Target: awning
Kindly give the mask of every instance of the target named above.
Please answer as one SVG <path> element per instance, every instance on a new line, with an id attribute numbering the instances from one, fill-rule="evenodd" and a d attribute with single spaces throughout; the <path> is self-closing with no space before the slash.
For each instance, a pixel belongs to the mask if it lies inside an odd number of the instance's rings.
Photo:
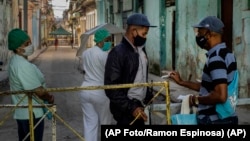
<path id="1" fill-rule="evenodd" d="M 101 24 L 89 30 L 83 34 L 81 36 L 81 42 L 80 47 L 77 52 L 76 55 L 77 56 L 81 56 L 83 51 L 85 51 L 87 49 L 86 45 L 89 38 L 89 36 L 93 35 L 98 29 L 104 28 L 108 30 L 111 34 L 114 34 L 115 38 L 115 44 L 119 42 L 122 37 L 122 36 L 125 31 L 121 28 L 117 27 L 117 26 L 110 23 L 104 23 L 106 24 Z"/>
<path id="2" fill-rule="evenodd" d="M 69 32 L 62 27 L 61 26 L 54 31 L 48 34 L 53 35 L 71 35 L 73 34 Z"/>

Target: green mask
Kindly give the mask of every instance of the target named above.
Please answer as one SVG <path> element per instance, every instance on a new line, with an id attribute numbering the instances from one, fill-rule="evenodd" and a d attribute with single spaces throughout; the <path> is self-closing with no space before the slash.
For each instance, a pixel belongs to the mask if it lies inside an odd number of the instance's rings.
<path id="1" fill-rule="evenodd" d="M 108 51 L 111 47 L 112 43 L 110 42 L 104 42 L 104 44 L 102 48 L 103 51 Z"/>

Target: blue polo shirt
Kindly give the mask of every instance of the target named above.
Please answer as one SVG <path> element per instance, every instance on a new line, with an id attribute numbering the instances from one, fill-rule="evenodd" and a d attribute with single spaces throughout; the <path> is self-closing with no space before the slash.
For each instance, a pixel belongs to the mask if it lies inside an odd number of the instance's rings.
<path id="1" fill-rule="evenodd" d="M 23 57 L 19 55 L 16 54 L 11 57 L 8 70 L 9 76 L 10 90 L 13 91 L 28 90 L 32 90 L 41 86 L 45 86 L 45 82 L 44 77 L 40 70 L 33 64 Z M 14 119 L 21 119 L 19 120 L 29 119 L 29 115 L 28 108 L 16 108 L 14 114 Z M 13 104 L 17 104 L 22 98 L 26 94 L 16 94 L 11 96 Z M 33 112 L 36 118 L 42 117 L 44 113 L 42 108 L 34 108 L 33 106 Z M 18 105 L 27 105 L 28 103 L 28 97 L 27 97 Z M 32 102 L 34 104 L 39 104 L 38 102 L 33 99 Z"/>
<path id="2" fill-rule="evenodd" d="M 201 96 L 205 96 L 209 94 L 210 94 L 210 92 L 214 90 L 215 86 L 218 84 L 223 84 L 221 83 L 229 84 L 233 81 L 234 73 L 237 69 L 237 65 L 235 56 L 226 48 L 226 43 L 222 43 L 217 45 L 211 49 L 206 53 L 207 59 L 203 69 L 202 80 L 201 85 L 200 92 L 199 92 Z M 199 104 L 198 108 L 198 112 L 199 111 L 207 109 L 215 109 L 215 105 L 205 105 Z M 216 113 L 210 115 L 210 119 L 213 121 L 219 119 Z M 203 115 L 199 115 L 198 118 L 202 118 L 205 116 Z"/>

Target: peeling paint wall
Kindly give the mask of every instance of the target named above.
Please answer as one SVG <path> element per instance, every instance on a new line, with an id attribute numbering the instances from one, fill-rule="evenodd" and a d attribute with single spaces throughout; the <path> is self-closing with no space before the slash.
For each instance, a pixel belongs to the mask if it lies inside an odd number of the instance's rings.
<path id="1" fill-rule="evenodd" d="M 234 52 L 236 55 L 238 64 L 238 68 L 240 72 L 240 83 L 239 81 L 240 90 L 239 88 L 240 93 L 240 97 L 245 98 L 250 96 L 249 92 L 250 92 L 249 88 L 250 80 L 250 74 L 248 73 L 250 70 L 250 59 L 249 55 L 250 51 L 250 10 L 248 6 L 248 2 L 250 2 L 249 0 L 234 0 L 233 7 L 233 23 L 234 21 L 233 28 L 233 48 Z"/>
<path id="2" fill-rule="evenodd" d="M 166 58 L 165 56 L 166 62 L 166 68 L 167 70 L 171 70 L 173 69 L 172 66 L 173 66 L 172 61 L 173 61 L 172 58 L 173 57 L 172 54 L 172 42 L 175 42 L 173 38 L 172 37 L 172 33 L 173 35 L 175 31 L 173 31 L 173 23 L 174 19 L 173 15 L 175 10 L 175 6 L 170 7 L 166 8 L 166 34 L 165 32 L 166 36 Z"/>
<path id="3" fill-rule="evenodd" d="M 0 0 L 0 48 L 0 61 L 4 62 L 4 66 L 7 64 L 9 59 L 12 54 L 12 51 L 9 51 L 8 48 L 7 39 L 8 33 L 11 29 L 15 28 L 19 28 L 19 3 L 22 4 L 23 0 Z M 35 47 L 37 49 L 40 45 L 40 35 L 39 37 L 40 31 L 40 21 L 39 17 L 40 11 L 36 9 L 32 9 L 35 7 L 31 5 L 33 4 L 29 4 L 28 21 L 28 33 L 30 36 Z M 35 10 L 37 11 L 32 11 Z"/>
<path id="4" fill-rule="evenodd" d="M 172 42 L 175 43 L 175 62 L 176 70 L 180 72 L 182 78 L 192 80 L 201 79 L 202 70 L 207 59 L 205 55 L 207 51 L 198 47 L 195 41 L 195 32 L 192 25 L 199 23 L 200 20 L 208 15 L 220 17 L 222 8 L 221 0 L 175 0 L 175 6 L 170 7 L 166 7 L 165 12 L 166 10 L 166 29 L 165 33 L 166 37 L 165 45 L 161 45 L 161 38 L 162 32 L 160 26 L 161 22 L 161 14 L 160 8 L 163 1 L 159 0 L 143 0 L 143 12 L 148 18 L 151 23 L 158 26 L 157 28 L 150 28 L 147 38 L 146 48 L 148 53 L 150 67 L 149 68 L 150 72 L 159 75 L 162 68 L 172 69 Z M 232 43 L 232 47 L 233 51 L 236 56 L 238 69 L 240 70 L 239 97 L 242 98 L 246 97 L 250 98 L 250 72 L 250 56 L 248 55 L 250 52 L 250 0 L 233 0 L 233 10 Z M 123 12 L 114 12 L 114 24 L 124 26 L 126 21 L 127 15 L 128 15 L 135 11 Z M 172 25 L 173 20 L 175 20 L 175 30 L 173 30 Z M 166 49 L 162 53 L 161 47 L 166 46 Z M 113 0 L 113 6 L 117 5 L 117 1 Z M 162 59 L 166 59 L 166 64 L 160 65 L 163 63 Z M 172 38 L 172 34 L 175 34 L 175 41 Z M 173 19 L 173 13 L 175 10 L 175 19 Z"/>
<path id="5" fill-rule="evenodd" d="M 218 11 L 217 10 L 217 3 L 213 1 L 207 0 L 187 0 L 189 1 L 183 0 L 177 0 L 176 3 L 176 70 L 180 72 L 181 76 L 186 79 L 197 80 L 195 79 L 200 79 L 204 63 L 205 63 L 206 57 L 205 55 L 206 51 L 202 49 L 201 49 L 196 45 L 194 28 L 191 26 L 197 23 L 203 18 L 208 15 L 217 15 Z"/>
<path id="6" fill-rule="evenodd" d="M 202 71 L 206 58 L 205 54 L 207 51 L 201 49 L 196 45 L 195 38 L 194 30 L 191 26 L 197 23 L 206 16 L 211 15 L 215 16 L 220 15 L 220 0 L 216 2 L 213 0 L 176 0 L 176 70 L 180 71 L 181 76 L 186 79 L 190 78 L 193 80 L 200 79 Z M 241 98 L 250 97 L 249 92 L 250 74 L 246 72 L 250 72 L 250 58 L 248 54 L 250 53 L 250 13 L 249 4 L 250 0 L 234 0 L 233 3 L 233 51 L 236 56 L 238 64 L 237 64 L 240 71 L 239 96 Z"/>
<path id="7" fill-rule="evenodd" d="M 160 61 L 160 34 L 159 27 L 160 13 L 159 9 L 160 1 L 158 0 L 153 0 L 155 1 L 149 0 L 145 0 L 144 3 L 144 14 L 147 15 L 149 22 L 153 25 L 157 25 L 157 27 L 155 28 L 150 28 L 147 36 L 146 49 L 147 53 L 148 51 L 149 65 L 149 71 L 152 73 L 156 74 L 160 74 L 160 68 L 161 70 Z M 156 10 L 151 10 L 154 9 Z"/>
<path id="8" fill-rule="evenodd" d="M 8 62 L 8 58 L 10 57 L 10 51 L 8 50 L 7 39 L 8 32 L 11 30 L 12 25 L 11 21 L 12 9 L 11 4 L 12 2 L 8 0 L 0 0 L 0 32 L 0 62 L 1 60 L 4 64 L 5 66 Z"/>

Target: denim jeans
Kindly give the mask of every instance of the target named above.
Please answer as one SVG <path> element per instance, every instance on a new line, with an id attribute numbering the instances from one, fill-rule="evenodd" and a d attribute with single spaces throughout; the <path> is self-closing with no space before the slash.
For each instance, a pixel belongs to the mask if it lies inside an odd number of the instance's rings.
<path id="1" fill-rule="evenodd" d="M 18 127 L 18 131 L 19 141 L 22 141 L 26 136 L 29 132 L 29 120 L 16 120 L 17 122 Z M 35 129 L 34 132 L 34 137 L 35 141 L 42 141 L 43 139 L 44 125 L 44 121 L 43 119 Z M 41 118 L 37 118 L 35 119 L 34 117 L 33 122 L 34 120 L 34 127 L 36 124 Z M 30 141 L 30 136 L 25 140 L 26 141 Z"/>
<path id="2" fill-rule="evenodd" d="M 234 125 L 238 125 L 238 118 L 237 116 L 229 117 L 224 119 L 220 119 L 213 121 L 210 120 L 209 116 L 205 116 L 204 118 L 200 119 L 199 118 L 197 119 L 198 125 L 204 125 L 215 124 L 213 125 L 218 124 L 223 124 Z"/>

